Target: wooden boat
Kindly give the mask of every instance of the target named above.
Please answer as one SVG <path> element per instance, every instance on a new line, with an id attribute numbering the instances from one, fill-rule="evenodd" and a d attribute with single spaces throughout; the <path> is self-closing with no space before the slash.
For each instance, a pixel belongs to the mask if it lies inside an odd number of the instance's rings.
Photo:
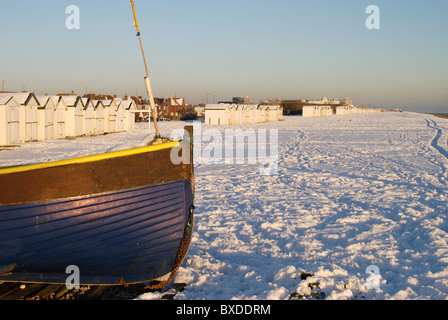
<path id="1" fill-rule="evenodd" d="M 0 169 L 0 281 L 44 282 L 49 283 L 65 283 L 68 276 L 66 268 L 73 265 L 78 267 L 80 272 L 80 284 L 113 284 L 142 282 L 152 280 L 176 270 L 187 253 L 193 230 L 193 211 L 194 177 L 192 160 L 176 165 L 170 160 L 170 153 L 188 149 L 192 158 L 192 148 L 188 148 L 189 141 L 169 142 L 146 147 L 54 162 Z"/>
<path id="2" fill-rule="evenodd" d="M 9 168 L 0 168 L 0 281 L 11 281 L 57 283 L 66 283 L 69 276 L 66 272 L 68 267 L 76 266 L 80 273 L 79 284 L 94 284 L 107 285 L 146 282 L 168 274 L 168 278 L 153 288 L 161 288 L 170 281 L 187 253 L 193 232 L 193 205 L 194 191 L 193 150 L 188 139 L 181 142 L 162 142 L 156 120 L 154 100 L 150 85 L 149 76 L 133 2 L 131 0 L 134 17 L 146 69 L 145 83 L 156 131 L 155 144 L 146 147 L 68 160 Z M 171 154 L 177 154 L 177 160 L 182 157 L 183 161 L 172 161 Z M 191 138 L 193 130 L 191 126 L 186 128 Z"/>

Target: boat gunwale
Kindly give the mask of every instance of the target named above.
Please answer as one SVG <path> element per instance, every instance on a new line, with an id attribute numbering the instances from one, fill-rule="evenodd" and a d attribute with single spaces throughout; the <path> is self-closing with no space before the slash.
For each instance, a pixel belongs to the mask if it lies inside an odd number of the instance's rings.
<path id="1" fill-rule="evenodd" d="M 160 144 L 117 151 L 106 153 L 92 155 L 48 162 L 42 163 L 33 164 L 29 164 L 7 167 L 0 168 L 0 175 L 4 175 L 24 172 L 57 167 L 75 164 L 80 164 L 105 160 L 152 152 L 168 149 L 171 149 L 180 146 L 180 141 L 173 141 Z"/>

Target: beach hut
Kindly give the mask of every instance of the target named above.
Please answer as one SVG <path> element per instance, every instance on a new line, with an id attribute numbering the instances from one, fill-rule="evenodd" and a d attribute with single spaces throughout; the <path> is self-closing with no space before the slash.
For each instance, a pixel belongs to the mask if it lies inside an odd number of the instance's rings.
<path id="1" fill-rule="evenodd" d="M 116 132 L 121 132 L 125 131 L 125 111 L 124 106 L 122 102 L 124 100 L 115 98 L 114 101 L 115 106 L 116 104 Z"/>
<path id="2" fill-rule="evenodd" d="M 279 105 L 271 105 L 267 106 L 266 112 L 268 113 L 267 119 L 268 117 L 268 121 L 282 121 L 283 119 L 283 108 Z"/>
<path id="3" fill-rule="evenodd" d="M 326 117 L 334 115 L 333 114 L 333 110 L 332 106 L 322 106 L 322 116 Z"/>
<path id="4" fill-rule="evenodd" d="M 230 110 L 232 106 L 229 104 L 209 104 L 211 105 L 206 105 L 205 110 L 205 123 L 209 125 L 225 125 L 230 124 Z"/>
<path id="5" fill-rule="evenodd" d="M 103 112 L 104 118 L 104 133 L 109 133 L 109 113 L 112 102 L 112 100 L 101 100 L 101 102 L 104 107 L 104 114 Z"/>
<path id="6" fill-rule="evenodd" d="M 116 127 L 117 119 L 117 106 L 116 102 L 113 101 L 115 100 L 105 100 L 107 101 L 102 101 L 106 108 L 107 112 L 107 116 L 106 120 L 107 124 L 107 133 L 112 133 L 117 132 L 117 125 Z"/>
<path id="7" fill-rule="evenodd" d="M 206 105 L 205 110 L 205 123 L 211 125 L 245 124 L 261 123 L 271 121 L 279 121 L 283 120 L 283 108 L 278 105 L 270 106 L 260 105 L 226 104 L 214 104 Z"/>
<path id="8" fill-rule="evenodd" d="M 261 123 L 271 121 L 279 121 L 283 120 L 283 108 L 278 105 L 269 106 L 265 105 L 241 104 L 226 104 L 214 104 L 206 105 L 205 110 L 205 123 L 211 125 L 243 124 L 248 124 Z"/>
<path id="9" fill-rule="evenodd" d="M 84 103 L 81 98 L 80 100 L 76 105 L 74 111 L 74 136 L 76 137 L 83 136 L 85 133 L 85 116 Z"/>
<path id="10" fill-rule="evenodd" d="M 339 115 L 348 115 L 352 114 L 353 107 L 351 106 L 338 106 L 336 109 L 336 114 Z"/>
<path id="11" fill-rule="evenodd" d="M 15 101 L 11 94 L 0 94 L 0 145 L 8 145 L 15 144 L 21 142 L 20 137 L 20 104 Z"/>
<path id="12" fill-rule="evenodd" d="M 126 100 L 123 100 L 122 103 L 125 110 L 125 131 L 133 131 L 135 128 L 135 115 L 137 108 L 136 104 L 135 104 L 134 100 L 130 99 Z"/>
<path id="13" fill-rule="evenodd" d="M 266 111 L 266 107 L 262 105 L 258 105 L 260 106 L 257 106 L 256 119 L 255 119 L 257 123 L 261 123 L 266 122 L 265 115 Z"/>
<path id="14" fill-rule="evenodd" d="M 24 107 L 25 105 L 25 142 L 34 141 L 38 141 L 38 112 L 39 102 L 34 94 L 35 93 L 30 93 L 28 98 L 25 102 Z"/>
<path id="15" fill-rule="evenodd" d="M 65 121 L 66 133 L 66 137 L 75 137 L 79 133 L 79 129 L 76 129 L 76 114 L 78 114 L 83 110 L 83 105 L 80 97 L 73 95 L 65 95 L 61 96 L 61 100 L 65 105 L 67 109 Z M 82 129 L 82 123 L 81 125 L 81 131 Z"/>
<path id="16" fill-rule="evenodd" d="M 51 96 L 50 98 L 53 102 L 56 107 L 55 109 L 54 122 L 54 139 L 64 139 L 67 137 L 66 130 L 66 120 L 68 108 L 67 107 L 64 100 L 59 96 Z"/>
<path id="17" fill-rule="evenodd" d="M 260 105 L 259 108 L 259 118 L 260 122 L 268 122 L 269 120 L 269 106 L 267 105 Z"/>
<path id="18" fill-rule="evenodd" d="M 38 141 L 38 112 L 39 102 L 36 97 L 34 93 L 23 92 L 25 93 L 12 93 L 13 98 L 18 102 L 21 106 L 19 114 L 20 120 L 20 140 L 24 142 L 34 141 Z"/>
<path id="19" fill-rule="evenodd" d="M 235 124 L 243 124 L 244 122 L 244 106 L 242 105 L 234 105 L 235 110 L 236 114 L 236 119 L 237 121 L 233 123 Z"/>
<path id="20" fill-rule="evenodd" d="M 337 106 L 336 109 L 336 115 L 344 115 L 349 113 L 346 113 L 347 110 L 345 106 Z"/>
<path id="21" fill-rule="evenodd" d="M 100 135 L 104 134 L 105 112 L 105 108 L 103 104 L 100 100 L 94 100 L 92 101 L 95 107 L 95 135 Z"/>
<path id="22" fill-rule="evenodd" d="M 283 106 L 279 105 L 278 105 L 276 110 L 277 112 L 277 121 L 282 121 L 284 120 L 283 116 L 284 112 L 284 110 Z"/>
<path id="23" fill-rule="evenodd" d="M 333 110 L 331 106 L 323 106 L 320 105 L 316 106 L 303 106 L 302 115 L 304 117 L 323 117 L 330 116 L 333 114 Z"/>
<path id="24" fill-rule="evenodd" d="M 254 123 L 254 106 L 252 105 L 242 105 L 243 117 L 243 123 L 248 124 Z"/>
<path id="25" fill-rule="evenodd" d="M 49 140 L 53 140 L 55 131 L 54 127 L 55 119 L 55 115 L 56 105 L 53 99 L 49 96 L 44 96 L 38 95 L 40 96 L 36 96 L 39 102 L 40 106 L 38 109 L 38 140 L 40 141 Z"/>
<path id="26" fill-rule="evenodd" d="M 303 106 L 302 111 L 302 116 L 305 117 L 313 117 L 314 115 L 314 107 L 312 106 Z"/>
<path id="27" fill-rule="evenodd" d="M 253 123 L 253 114 L 252 107 L 247 105 L 242 105 L 243 119 L 243 124 L 248 124 Z"/>
<path id="28" fill-rule="evenodd" d="M 236 124 L 240 123 L 241 113 L 240 114 L 240 109 L 238 105 L 229 105 L 229 124 Z"/>
<path id="29" fill-rule="evenodd" d="M 83 134 L 87 136 L 91 136 L 95 135 L 96 120 L 95 111 L 95 106 L 91 99 L 85 98 L 82 99 L 82 100 L 84 107 L 84 130 Z"/>

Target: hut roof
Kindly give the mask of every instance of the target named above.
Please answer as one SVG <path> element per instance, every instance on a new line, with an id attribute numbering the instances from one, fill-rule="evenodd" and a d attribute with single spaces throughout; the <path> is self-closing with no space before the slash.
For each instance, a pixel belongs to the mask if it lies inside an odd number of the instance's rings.
<path id="1" fill-rule="evenodd" d="M 235 105 L 227 104 L 208 104 L 205 106 L 205 110 L 225 110 L 226 108 L 230 108 L 234 106 Z"/>
<path id="2" fill-rule="evenodd" d="M 81 98 L 78 96 L 70 95 L 66 95 L 68 96 L 61 96 L 62 101 L 64 101 L 64 103 L 68 106 L 72 106 L 70 107 L 76 106 L 79 101 L 81 101 L 82 104 Z"/>
<path id="3" fill-rule="evenodd" d="M 0 104 L 6 105 L 4 104 L 6 104 L 13 98 L 11 94 L 7 93 L 0 93 Z"/>

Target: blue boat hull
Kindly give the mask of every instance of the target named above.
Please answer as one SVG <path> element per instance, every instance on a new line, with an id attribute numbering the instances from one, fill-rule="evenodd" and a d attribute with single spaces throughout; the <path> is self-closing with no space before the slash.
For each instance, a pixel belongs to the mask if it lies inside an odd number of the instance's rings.
<path id="1" fill-rule="evenodd" d="M 179 250 L 182 240 L 190 242 L 192 231 L 193 188 L 189 179 L 103 194 L 82 196 L 34 203 L 0 206 L 0 273 L 0 281 L 16 281 L 58 283 L 65 283 L 70 274 L 66 273 L 66 267 L 75 265 L 80 270 L 80 284 L 113 284 L 142 282 L 152 280 L 169 273 L 178 258 Z"/>

